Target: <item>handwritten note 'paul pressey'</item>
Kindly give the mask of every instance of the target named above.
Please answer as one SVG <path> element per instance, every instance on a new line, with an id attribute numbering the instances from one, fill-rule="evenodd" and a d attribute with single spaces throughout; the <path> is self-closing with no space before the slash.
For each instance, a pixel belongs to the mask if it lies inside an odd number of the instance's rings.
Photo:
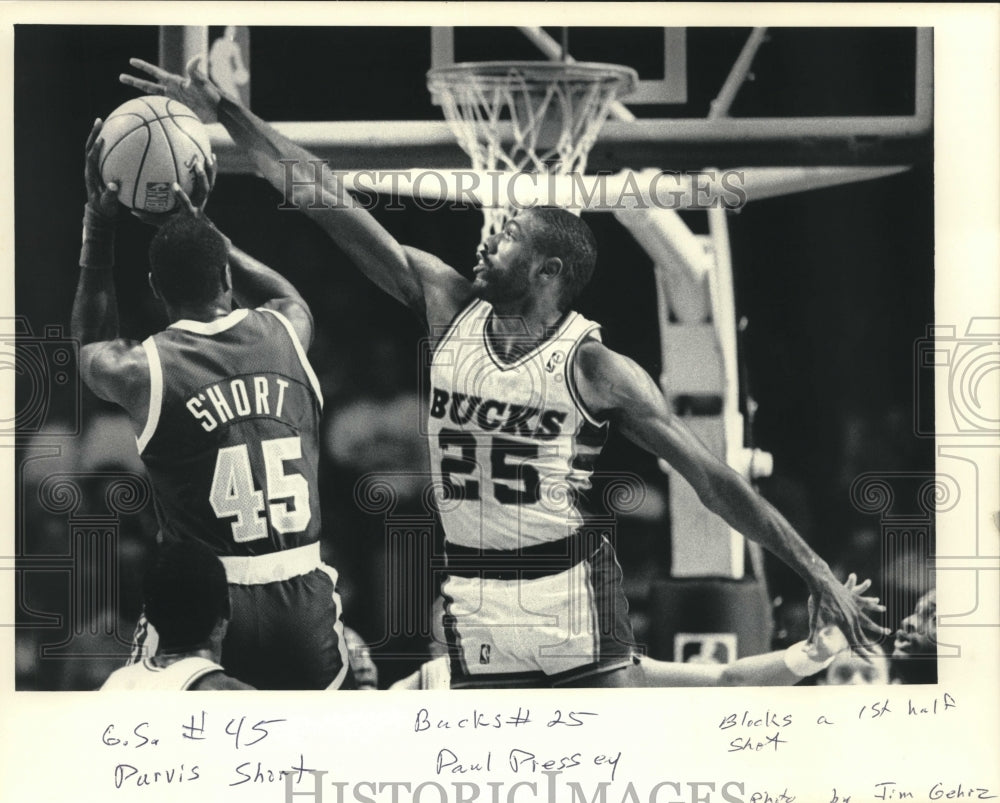
<path id="1" fill-rule="evenodd" d="M 121 791 L 170 786 L 197 787 L 205 791 L 273 786 L 276 803 L 573 803 L 866 803 L 870 801 L 919 801 L 992 800 L 998 791 L 971 778 L 942 778 L 919 784 L 888 776 L 859 782 L 852 789 L 818 778 L 809 790 L 741 780 L 737 766 L 759 765 L 764 755 L 819 731 L 840 727 L 878 727 L 878 722 L 897 718 L 918 721 L 950 716 L 959 705 L 953 694 L 889 695 L 849 710 L 811 710 L 743 709 L 720 712 L 701 735 L 710 739 L 722 736 L 718 754 L 760 755 L 745 760 L 733 755 L 730 780 L 684 780 L 672 774 L 650 780 L 648 767 L 641 768 L 643 780 L 631 777 L 636 768 L 626 746 L 618 749 L 614 732 L 596 711 L 518 707 L 502 710 L 421 708 L 401 716 L 413 740 L 427 748 L 415 754 L 421 780 L 353 779 L 347 767 L 311 766 L 299 750 L 284 750 L 302 729 L 286 719 L 251 716 L 217 717 L 202 711 L 166 724 L 140 720 L 103 724 L 99 730 L 102 749 L 114 762 L 111 786 Z M 216 749 L 206 753 L 202 746 L 212 743 Z M 554 740 L 538 736 L 562 734 Z M 172 760 L 159 760 L 168 751 Z M 697 728 L 687 737 L 698 738 Z"/>

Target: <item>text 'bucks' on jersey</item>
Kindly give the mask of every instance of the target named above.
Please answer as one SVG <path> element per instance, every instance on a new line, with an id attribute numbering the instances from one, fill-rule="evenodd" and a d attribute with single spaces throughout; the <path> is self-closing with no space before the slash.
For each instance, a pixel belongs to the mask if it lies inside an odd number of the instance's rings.
<path id="1" fill-rule="evenodd" d="M 224 557 L 261 555 L 311 544 L 319 540 L 318 443 L 322 398 L 318 381 L 290 322 L 278 312 L 263 308 L 256 310 L 241 309 L 210 323 L 181 320 L 143 342 L 151 372 L 151 395 L 148 420 L 137 444 L 152 481 L 162 539 L 196 538 Z"/>
<path id="2" fill-rule="evenodd" d="M 590 487 L 594 464 L 606 438 L 607 429 L 585 411 L 575 392 L 571 367 L 575 351 L 587 337 L 599 337 L 598 325 L 571 311 L 551 336 L 519 358 L 507 364 L 494 353 L 487 334 L 493 308 L 487 301 L 475 300 L 459 315 L 436 347 L 432 356 L 429 426 L 431 465 L 446 541 L 472 549 L 513 550 L 566 538 L 583 524 L 579 495 Z"/>

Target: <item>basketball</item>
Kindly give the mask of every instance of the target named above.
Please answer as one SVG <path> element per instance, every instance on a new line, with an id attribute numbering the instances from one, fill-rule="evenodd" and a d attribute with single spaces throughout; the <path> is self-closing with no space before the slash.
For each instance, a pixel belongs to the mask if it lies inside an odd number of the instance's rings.
<path id="1" fill-rule="evenodd" d="M 211 154 L 208 132 L 193 111 L 178 101 L 154 95 L 129 100 L 113 111 L 104 122 L 100 136 L 103 144 L 99 171 L 105 184 L 113 182 L 119 186 L 118 198 L 126 207 L 148 213 L 166 213 L 174 208 L 176 200 L 171 187 L 176 181 L 190 197 L 195 185 L 195 165 L 199 162 L 205 165 Z"/>

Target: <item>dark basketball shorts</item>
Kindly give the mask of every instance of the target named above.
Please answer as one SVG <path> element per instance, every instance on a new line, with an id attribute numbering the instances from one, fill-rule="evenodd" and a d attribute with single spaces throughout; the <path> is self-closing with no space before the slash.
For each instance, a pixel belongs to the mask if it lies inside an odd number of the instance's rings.
<path id="1" fill-rule="evenodd" d="M 439 625 L 451 659 L 451 688 L 557 686 L 633 665 L 638 658 L 622 584 L 622 574 L 612 546 L 602 537 L 588 556 L 559 571 L 547 571 L 536 562 L 533 569 L 450 568 L 455 547 L 449 546 L 449 575 L 443 584 Z M 500 565 L 491 554 L 485 563 Z"/>
<path id="2" fill-rule="evenodd" d="M 318 545 L 306 547 L 254 558 L 223 558 L 229 583 L 232 617 L 224 640 L 221 662 L 227 673 L 259 689 L 285 690 L 345 689 L 353 687 L 343 629 L 341 601 L 336 589 L 337 571 L 319 561 Z M 137 629 L 133 658 L 155 654 L 156 640 L 155 630 L 142 618 Z"/>

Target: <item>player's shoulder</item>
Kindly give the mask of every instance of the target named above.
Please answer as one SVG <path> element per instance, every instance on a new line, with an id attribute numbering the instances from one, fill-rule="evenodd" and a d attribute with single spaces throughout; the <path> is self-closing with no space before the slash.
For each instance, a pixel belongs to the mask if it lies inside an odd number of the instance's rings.
<path id="1" fill-rule="evenodd" d="M 608 347 L 598 337 L 587 335 L 579 344 L 575 351 L 573 367 L 577 381 L 583 381 L 598 384 L 606 381 L 623 368 L 627 360 L 624 356 Z"/>
<path id="2" fill-rule="evenodd" d="M 105 370 L 110 371 L 127 372 L 139 370 L 148 370 L 148 361 L 144 347 L 141 342 L 126 338 L 116 338 L 111 340 L 88 343 L 81 348 L 81 356 Z"/>
<path id="3" fill-rule="evenodd" d="M 292 298 L 278 298 L 261 305 L 258 309 L 277 314 L 288 323 L 303 347 L 307 349 L 311 346 L 314 330 L 314 319 L 310 309 L 304 300 Z"/>
<path id="4" fill-rule="evenodd" d="M 117 338 L 112 340 L 95 342 L 84 345 L 80 351 L 80 371 L 84 382 L 101 398 L 121 404 L 128 409 L 130 400 L 134 399 L 137 391 L 148 386 L 150 371 L 147 353 L 142 343 L 124 338 Z"/>
<path id="5" fill-rule="evenodd" d="M 584 404 L 594 415 L 605 415 L 636 398 L 636 388 L 644 386 L 642 368 L 630 358 L 612 349 L 595 337 L 586 337 L 575 351 L 571 368 L 575 385 Z"/>
<path id="6" fill-rule="evenodd" d="M 189 690 L 204 691 L 247 690 L 253 690 L 255 688 L 226 674 L 222 669 L 219 669 L 208 673 L 199 678 L 190 685 Z"/>

